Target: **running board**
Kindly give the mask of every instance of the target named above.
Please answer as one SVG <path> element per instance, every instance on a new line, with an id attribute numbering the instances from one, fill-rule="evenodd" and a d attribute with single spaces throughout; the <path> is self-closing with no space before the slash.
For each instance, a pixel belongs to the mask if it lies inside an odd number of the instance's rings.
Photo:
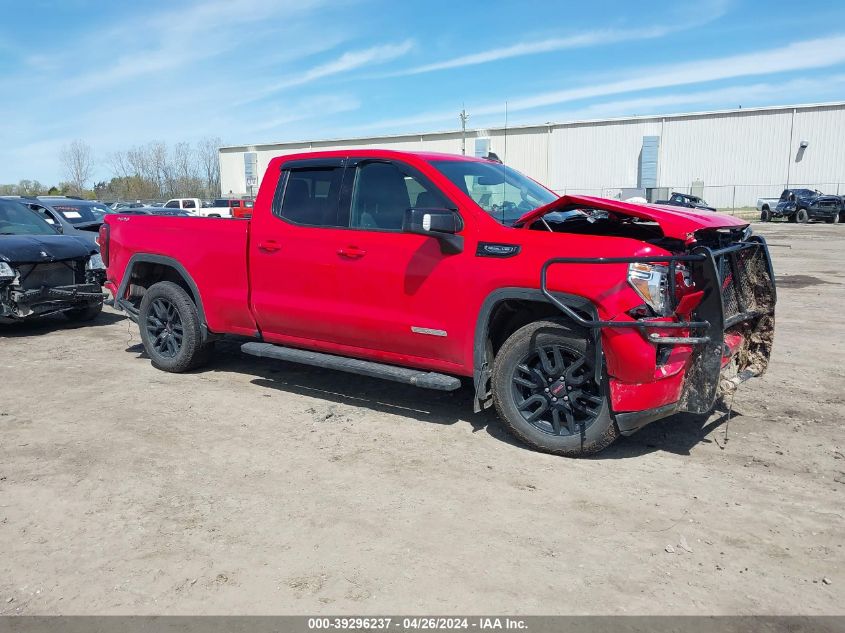
<path id="1" fill-rule="evenodd" d="M 241 345 L 241 351 L 250 355 L 310 365 L 403 383 L 418 387 L 446 391 L 454 391 L 461 387 L 461 381 L 456 377 L 444 374 L 416 370 L 368 361 L 258 342 L 248 342 Z"/>

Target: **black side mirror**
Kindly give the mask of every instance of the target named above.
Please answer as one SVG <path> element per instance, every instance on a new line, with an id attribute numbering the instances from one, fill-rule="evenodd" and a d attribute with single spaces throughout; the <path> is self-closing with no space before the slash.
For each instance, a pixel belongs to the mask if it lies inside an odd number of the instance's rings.
<path id="1" fill-rule="evenodd" d="M 456 254 L 463 251 L 464 243 L 463 237 L 456 234 L 464 227 L 459 215 L 451 209 L 435 208 L 408 208 L 405 213 L 402 230 L 407 233 L 411 233 L 433 237 L 440 242 L 441 252 L 448 254 Z"/>

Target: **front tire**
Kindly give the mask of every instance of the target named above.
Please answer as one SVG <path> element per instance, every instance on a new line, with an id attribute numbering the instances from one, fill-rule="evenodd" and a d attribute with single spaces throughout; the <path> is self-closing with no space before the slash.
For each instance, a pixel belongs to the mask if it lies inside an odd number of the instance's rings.
<path id="1" fill-rule="evenodd" d="M 604 381 L 596 383 L 592 353 L 588 351 L 586 332 L 559 321 L 546 320 L 531 323 L 512 333 L 495 357 L 492 376 L 492 390 L 495 407 L 506 428 L 516 437 L 536 450 L 571 457 L 585 456 L 596 453 L 610 445 L 620 434 L 611 414 Z"/>
<path id="2" fill-rule="evenodd" d="M 207 362 L 210 356 L 211 344 L 203 343 L 201 326 L 197 307 L 188 293 L 176 283 L 166 281 L 155 284 L 148 289 L 140 303 L 139 322 L 142 341 L 153 366 L 161 370 L 176 373 L 185 372 Z"/>
<path id="3" fill-rule="evenodd" d="M 809 215 L 807 209 L 801 208 L 796 211 L 795 218 L 796 223 L 807 223 L 809 220 Z"/>

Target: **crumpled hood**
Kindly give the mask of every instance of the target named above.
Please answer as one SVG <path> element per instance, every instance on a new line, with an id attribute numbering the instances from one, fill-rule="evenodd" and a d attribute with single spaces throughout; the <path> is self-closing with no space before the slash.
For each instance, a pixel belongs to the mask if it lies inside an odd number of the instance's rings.
<path id="1" fill-rule="evenodd" d="M 50 262 L 54 261 L 85 258 L 96 252 L 97 248 L 78 237 L 59 235 L 5 235 L 0 237 L 0 259 L 10 264 Z"/>
<path id="2" fill-rule="evenodd" d="M 640 219 L 653 221 L 659 224 L 665 236 L 687 242 L 694 239 L 694 233 L 703 229 L 725 228 L 747 226 L 748 222 L 734 217 L 710 211 L 701 211 L 690 208 L 665 205 L 637 204 L 590 196 L 564 195 L 556 200 L 521 216 L 514 226 L 526 226 L 547 213 L 571 206 L 582 206 L 600 209 Z"/>

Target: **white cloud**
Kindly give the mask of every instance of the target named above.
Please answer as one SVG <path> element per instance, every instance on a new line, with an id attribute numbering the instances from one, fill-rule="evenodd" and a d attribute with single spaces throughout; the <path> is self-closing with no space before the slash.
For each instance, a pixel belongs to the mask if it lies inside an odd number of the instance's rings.
<path id="1" fill-rule="evenodd" d="M 324 4 L 326 0 L 299 0 L 295 3 L 279 3 L 260 0 L 217 0 L 210 2 L 195 2 L 183 8 L 155 13 L 128 24 L 122 24 L 106 31 L 102 38 L 110 44 L 106 50 L 111 54 L 103 64 L 91 63 L 97 69 L 72 75 L 65 80 L 63 90 L 68 94 L 79 94 L 100 89 L 113 87 L 117 83 L 143 76 L 184 67 L 197 62 L 219 56 L 243 44 L 245 29 L 252 28 L 268 20 L 284 18 L 286 24 L 309 14 Z M 51 63 L 43 54 L 39 62 L 45 66 Z M 318 50 L 326 50 L 331 46 L 330 42 Z M 138 33 L 144 34 L 139 43 Z M 51 56 L 61 58 L 64 53 Z M 52 65 L 59 64 L 56 58 Z"/>
<path id="2" fill-rule="evenodd" d="M 699 84 L 714 81 L 828 67 L 845 62 L 845 35 L 795 42 L 782 47 L 757 52 L 625 71 L 626 79 L 585 85 L 580 87 L 508 99 L 508 111 L 512 113 L 618 94 Z M 363 127 L 385 129 L 456 120 L 456 112 L 426 112 L 412 116 L 380 121 Z M 496 103 L 488 103 L 468 108 L 471 116 L 478 117 L 493 115 L 501 116 L 504 112 L 504 99 Z"/>
<path id="3" fill-rule="evenodd" d="M 269 115 L 262 117 L 261 122 L 249 127 L 241 133 L 249 134 L 276 130 L 288 124 L 324 116 L 357 110 L 361 104 L 356 98 L 348 95 L 321 95 L 293 103 L 284 104 L 284 108 L 279 110 L 284 114 Z"/>
<path id="4" fill-rule="evenodd" d="M 626 29 L 611 28 L 585 31 L 574 35 L 523 42 L 457 57 L 439 62 L 427 64 L 399 71 L 387 76 L 406 76 L 482 64 L 516 57 L 637 40 L 659 38 L 671 33 L 678 33 L 714 20 L 724 15 L 728 2 L 724 0 L 713 0 L 696 4 L 696 15 L 680 15 L 668 24 Z"/>
<path id="5" fill-rule="evenodd" d="M 330 76 L 344 73 L 370 65 L 383 64 L 393 60 L 406 54 L 414 47 L 414 43 L 411 39 L 397 44 L 384 44 L 360 50 L 345 52 L 335 59 L 329 61 L 270 85 L 252 94 L 250 98 L 240 102 L 239 105 L 256 101 L 278 92 L 294 87 L 310 83 Z"/>
<path id="6" fill-rule="evenodd" d="M 590 31 L 567 37 L 546 39 L 533 42 L 525 42 L 462 56 L 439 62 L 423 65 L 392 73 L 390 76 L 399 76 L 412 75 L 482 64 L 516 57 L 605 44 L 630 40 L 654 38 L 664 35 L 671 30 L 667 27 L 658 26 L 645 29 L 620 30 L 612 29 Z"/>
<path id="7" fill-rule="evenodd" d="M 836 74 L 813 79 L 795 79 L 783 82 L 764 82 L 711 90 L 703 90 L 673 94 L 666 94 L 603 102 L 581 108 L 548 114 L 547 119 L 557 122 L 609 117 L 642 115 L 651 114 L 658 110 L 665 112 L 667 108 L 688 108 L 692 106 L 711 107 L 715 104 L 719 107 L 755 106 L 781 101 L 784 93 L 818 95 L 824 98 L 837 98 L 845 87 L 845 74 Z"/>

